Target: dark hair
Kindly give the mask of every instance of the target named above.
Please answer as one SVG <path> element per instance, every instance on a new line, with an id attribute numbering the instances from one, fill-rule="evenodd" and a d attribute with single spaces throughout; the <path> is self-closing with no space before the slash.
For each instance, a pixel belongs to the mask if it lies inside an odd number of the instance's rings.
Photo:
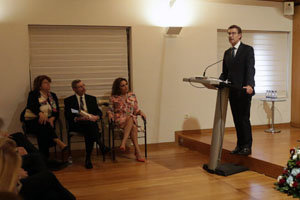
<path id="1" fill-rule="evenodd" d="M 73 80 L 71 84 L 72 88 L 76 88 L 78 83 L 82 81 L 79 79 L 75 79 L 77 80 Z"/>
<path id="2" fill-rule="evenodd" d="M 41 75 L 37 76 L 34 80 L 33 85 L 33 90 L 35 91 L 39 91 L 42 84 L 43 80 L 45 80 L 45 79 L 51 83 L 51 78 L 45 75 Z"/>
<path id="3" fill-rule="evenodd" d="M 231 25 L 228 29 L 228 30 L 231 29 L 236 28 L 238 30 L 238 34 L 241 34 L 242 32 L 242 30 L 239 26 L 235 25 Z"/>
<path id="4" fill-rule="evenodd" d="M 112 86 L 112 90 L 111 94 L 112 96 L 115 95 L 121 95 L 120 83 L 123 81 L 125 81 L 127 83 L 129 82 L 124 78 L 118 78 L 116 79 L 115 79 Z"/>

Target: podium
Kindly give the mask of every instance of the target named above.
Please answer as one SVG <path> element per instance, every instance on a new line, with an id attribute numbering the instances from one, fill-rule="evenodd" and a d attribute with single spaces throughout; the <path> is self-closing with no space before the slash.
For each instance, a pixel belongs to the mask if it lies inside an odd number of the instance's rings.
<path id="1" fill-rule="evenodd" d="M 220 163 L 221 159 L 223 141 L 225 129 L 225 125 L 227 112 L 229 89 L 231 87 L 229 82 L 214 78 L 200 77 L 194 77 L 190 78 L 184 78 L 183 81 L 185 82 L 202 83 L 206 88 L 211 89 L 217 90 L 217 99 L 216 103 L 214 121 L 213 126 L 213 130 L 211 142 L 209 164 L 204 164 L 203 168 L 210 173 L 214 173 L 220 175 L 226 176 L 248 170 L 248 169 L 242 166 L 237 165 L 229 163 L 223 164 Z"/>

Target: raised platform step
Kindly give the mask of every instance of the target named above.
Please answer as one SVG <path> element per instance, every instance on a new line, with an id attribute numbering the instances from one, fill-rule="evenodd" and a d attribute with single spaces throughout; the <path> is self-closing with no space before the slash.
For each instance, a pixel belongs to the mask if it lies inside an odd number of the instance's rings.
<path id="1" fill-rule="evenodd" d="M 271 177 L 276 178 L 281 174 L 284 168 L 289 157 L 289 149 L 296 146 L 300 145 L 297 141 L 300 137 L 300 128 L 282 127 L 281 133 L 273 134 L 265 133 L 263 127 L 253 129 L 253 138 L 252 155 L 248 156 L 248 157 L 230 154 L 230 151 L 235 148 L 236 140 L 235 131 L 231 129 L 226 130 L 223 143 L 223 147 L 221 161 L 223 163 L 231 163 L 245 166 L 246 167 L 253 171 L 264 174 Z M 178 131 L 175 133 L 176 141 L 181 145 L 200 152 L 204 154 L 209 155 L 210 151 L 211 135 L 210 131 L 193 130 L 191 131 Z"/>

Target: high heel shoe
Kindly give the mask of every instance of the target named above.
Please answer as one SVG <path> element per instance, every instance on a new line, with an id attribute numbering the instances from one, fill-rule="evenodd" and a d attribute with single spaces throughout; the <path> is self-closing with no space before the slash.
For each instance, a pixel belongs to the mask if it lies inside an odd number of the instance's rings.
<path id="1" fill-rule="evenodd" d="M 139 162 L 144 162 L 147 161 L 143 158 L 137 158 L 135 159 Z"/>
<path id="2" fill-rule="evenodd" d="M 140 159 L 138 156 L 136 150 L 135 152 L 136 160 L 139 162 L 145 162 L 146 161 L 145 158 L 140 157 Z"/>
<path id="3" fill-rule="evenodd" d="M 120 151 L 125 152 L 126 148 L 127 147 L 124 147 L 120 146 Z"/>

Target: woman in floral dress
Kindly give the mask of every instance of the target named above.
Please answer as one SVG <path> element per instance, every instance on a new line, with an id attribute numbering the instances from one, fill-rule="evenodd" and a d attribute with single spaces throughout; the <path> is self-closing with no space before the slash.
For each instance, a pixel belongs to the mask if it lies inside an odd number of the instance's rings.
<path id="1" fill-rule="evenodd" d="M 114 82 L 112 87 L 112 91 L 110 99 L 110 109 L 108 112 L 109 120 L 113 120 L 118 127 L 124 130 L 124 135 L 120 147 L 120 151 L 125 151 L 126 146 L 125 145 L 127 140 L 130 136 L 135 148 L 135 154 L 137 161 L 141 162 L 145 162 L 145 160 L 142 156 L 141 151 L 138 144 L 137 133 L 137 115 L 141 115 L 145 119 L 146 117 L 144 113 L 138 108 L 138 104 L 137 99 L 134 93 L 128 91 L 128 83 L 126 79 L 122 78 L 117 78 Z"/>

